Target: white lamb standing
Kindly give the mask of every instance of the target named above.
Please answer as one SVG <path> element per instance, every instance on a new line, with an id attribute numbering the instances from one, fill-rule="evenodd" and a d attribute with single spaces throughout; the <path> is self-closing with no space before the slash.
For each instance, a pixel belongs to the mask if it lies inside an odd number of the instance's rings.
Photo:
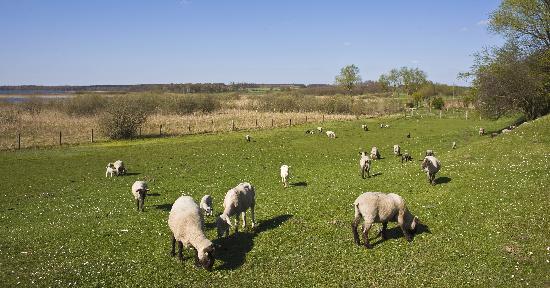
<path id="1" fill-rule="evenodd" d="M 441 169 L 441 165 L 438 159 L 433 156 L 426 156 L 422 162 L 421 164 L 421 168 L 427 173 L 428 178 L 428 182 L 433 185 L 435 185 L 435 176 L 437 172 Z"/>
<path id="2" fill-rule="evenodd" d="M 419 223 L 418 217 L 411 214 L 407 208 L 404 199 L 399 195 L 392 193 L 387 194 L 378 192 L 367 192 L 360 195 L 353 203 L 355 212 L 354 219 L 352 223 L 352 230 L 354 238 L 354 242 L 360 246 L 359 234 L 358 236 L 357 228 L 362 217 L 364 221 L 362 232 L 365 247 L 372 248 L 368 239 L 368 233 L 373 223 L 382 223 L 381 238 L 386 240 L 386 231 L 388 222 L 397 222 L 408 242 L 412 241 L 412 236 L 416 231 L 416 227 Z"/>
<path id="3" fill-rule="evenodd" d="M 361 157 L 359 162 L 360 166 L 361 174 L 362 178 L 365 179 L 365 172 L 370 179 L 370 174 L 371 158 L 365 153 L 367 152 L 360 152 Z"/>
<path id="4" fill-rule="evenodd" d="M 204 214 L 208 216 L 212 216 L 213 214 L 213 203 L 212 196 L 210 195 L 206 195 L 204 196 L 203 196 L 200 202 L 200 207 Z"/>
<path id="5" fill-rule="evenodd" d="M 393 147 L 393 151 L 396 156 L 400 156 L 401 154 L 400 150 L 400 146 L 396 144 Z"/>
<path id="6" fill-rule="evenodd" d="M 149 190 L 146 182 L 144 181 L 135 181 L 132 186 L 131 189 L 133 195 L 136 201 L 137 210 L 143 212 L 144 210 L 144 202 L 146 195 L 146 194 Z"/>
<path id="7" fill-rule="evenodd" d="M 232 226 L 230 217 L 235 216 L 235 233 L 238 233 L 239 219 L 239 214 L 241 214 L 243 222 L 242 228 L 244 229 L 246 225 L 246 211 L 250 208 L 253 229 L 255 226 L 255 218 L 254 214 L 255 202 L 255 189 L 250 183 L 246 183 L 241 183 L 227 192 L 223 203 L 224 211 L 216 220 L 217 232 L 218 238 L 224 235 L 229 235 L 229 231 Z"/>
<path id="8" fill-rule="evenodd" d="M 336 138 L 336 136 L 335 132 L 331 131 L 326 131 L 326 136 L 327 134 L 328 138 L 332 139 Z"/>
<path id="9" fill-rule="evenodd" d="M 109 174 L 111 178 L 113 175 L 117 175 L 117 171 L 113 163 L 108 163 L 106 167 L 106 170 L 105 177 L 108 177 Z"/>
<path id="10" fill-rule="evenodd" d="M 182 254 L 183 246 L 194 249 L 195 259 L 195 267 L 204 267 L 207 271 L 211 271 L 215 259 L 214 254 L 215 249 L 213 244 L 205 235 L 203 230 L 204 220 L 199 207 L 190 196 L 181 196 L 176 200 L 171 209 L 168 220 L 168 224 L 172 233 L 171 242 L 171 255 L 175 257 L 175 243 L 178 242 L 179 251 L 178 256 L 179 260 L 183 262 L 183 256 Z"/>
<path id="11" fill-rule="evenodd" d="M 290 166 L 286 165 L 282 165 L 280 168 L 280 171 L 281 181 L 283 184 L 283 185 L 285 188 L 288 187 L 289 170 Z"/>
<path id="12" fill-rule="evenodd" d="M 247 134 L 245 137 L 245 140 L 248 142 L 252 141 L 251 140 L 251 136 Z"/>
<path id="13" fill-rule="evenodd" d="M 374 147 L 373 146 L 371 150 L 370 157 L 373 159 L 380 159 L 381 157 L 381 156 L 377 147 L 375 146 Z"/>
<path id="14" fill-rule="evenodd" d="M 316 128 L 319 133 L 322 133 L 323 132 L 323 128 L 322 127 L 318 127 Z"/>

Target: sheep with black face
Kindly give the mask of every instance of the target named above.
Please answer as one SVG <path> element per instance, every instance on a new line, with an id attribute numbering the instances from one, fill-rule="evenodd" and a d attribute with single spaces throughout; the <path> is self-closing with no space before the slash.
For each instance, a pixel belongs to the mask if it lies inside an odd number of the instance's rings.
<path id="1" fill-rule="evenodd" d="M 146 195 L 149 190 L 146 182 L 144 181 L 136 181 L 132 186 L 131 190 L 136 202 L 137 210 L 143 212 L 144 210 L 144 201 L 146 197 Z"/>

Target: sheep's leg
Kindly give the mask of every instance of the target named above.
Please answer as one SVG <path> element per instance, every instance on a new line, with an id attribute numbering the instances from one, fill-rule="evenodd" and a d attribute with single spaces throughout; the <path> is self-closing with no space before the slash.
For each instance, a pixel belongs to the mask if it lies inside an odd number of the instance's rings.
<path id="1" fill-rule="evenodd" d="M 139 199 L 136 199 L 136 204 L 137 210 L 138 212 L 140 208 Z"/>
<path id="2" fill-rule="evenodd" d="M 431 177 L 431 184 L 433 185 L 437 184 L 435 182 L 435 174 L 432 174 Z"/>
<path id="3" fill-rule="evenodd" d="M 387 226 L 388 222 L 383 222 L 382 225 L 382 229 L 380 235 L 381 233 L 381 237 L 384 241 L 385 240 L 387 239 L 386 234 Z"/>
<path id="4" fill-rule="evenodd" d="M 246 213 L 244 212 L 242 212 L 241 215 L 243 223 L 242 227 L 243 229 L 244 230 L 246 226 Z"/>
<path id="5" fill-rule="evenodd" d="M 194 247 L 193 249 L 194 251 L 195 267 L 200 267 L 200 264 L 198 256 L 198 252 Z"/>
<path id="6" fill-rule="evenodd" d="M 251 226 L 253 229 L 256 225 L 255 218 L 255 205 L 253 205 L 250 207 L 251 215 L 251 222 L 252 222 Z"/>
<path id="7" fill-rule="evenodd" d="M 406 229 L 404 221 L 404 212 L 400 211 L 398 215 L 398 224 L 402 231 L 407 241 L 410 242 L 412 241 L 412 237 L 408 230 Z"/>
<path id="8" fill-rule="evenodd" d="M 372 248 L 372 245 L 369 243 L 368 236 L 369 231 L 372 225 L 372 223 L 364 223 L 363 231 L 363 235 L 364 245 L 366 248 Z"/>
<path id="9" fill-rule="evenodd" d="M 429 172 L 427 172 L 428 180 L 428 181 L 431 185 L 431 177 Z"/>
<path id="10" fill-rule="evenodd" d="M 366 170 L 362 168 L 361 169 L 361 173 L 362 179 L 365 179 L 365 172 Z"/>
<path id="11" fill-rule="evenodd" d="M 180 241 L 178 241 L 178 258 L 182 263 L 183 261 L 183 243 Z"/>
<path id="12" fill-rule="evenodd" d="M 366 170 L 367 174 L 367 177 L 370 178 L 371 177 L 370 174 L 370 168 Z"/>
<path id="13" fill-rule="evenodd" d="M 170 254 L 172 257 L 175 256 L 175 243 L 176 241 L 174 236 L 172 234 L 171 241 L 171 250 Z"/>
<path id="14" fill-rule="evenodd" d="M 355 244 L 360 245 L 359 235 L 357 231 L 357 228 L 359 223 L 361 219 L 360 217 L 356 216 L 352 223 L 352 231 L 354 239 Z"/>

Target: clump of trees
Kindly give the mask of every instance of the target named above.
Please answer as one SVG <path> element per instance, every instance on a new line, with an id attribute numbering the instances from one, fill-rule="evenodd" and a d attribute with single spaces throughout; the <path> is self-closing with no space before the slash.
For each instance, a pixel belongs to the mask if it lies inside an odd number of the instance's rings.
<path id="1" fill-rule="evenodd" d="M 394 92 L 404 92 L 409 95 L 413 95 L 413 93 L 417 92 L 423 85 L 427 83 L 427 74 L 423 71 L 417 68 L 402 67 L 398 69 L 394 69 L 390 70 L 387 74 L 382 74 L 379 79 L 379 81 L 382 85 L 384 87 Z"/>
<path id="2" fill-rule="evenodd" d="M 502 35 L 507 39 L 505 46 L 485 50 L 475 55 L 474 65 L 470 72 L 462 74 L 463 77 L 472 77 L 473 93 L 476 105 L 483 114 L 490 117 L 499 117 L 509 112 L 522 111 L 528 120 L 550 113 L 550 0 L 503 0 L 498 9 L 491 14 L 489 24 L 489 30 Z"/>
<path id="3" fill-rule="evenodd" d="M 361 83 L 361 78 L 359 74 L 359 69 L 357 66 L 353 65 L 350 65 L 343 67 L 340 72 L 340 74 L 335 77 L 336 84 L 338 85 L 344 89 L 350 94 L 351 94 L 353 90 L 357 85 Z"/>

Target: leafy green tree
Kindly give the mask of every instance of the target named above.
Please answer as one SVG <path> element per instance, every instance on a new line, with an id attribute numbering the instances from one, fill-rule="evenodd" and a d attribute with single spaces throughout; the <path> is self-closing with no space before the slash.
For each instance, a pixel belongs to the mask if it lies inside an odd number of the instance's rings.
<path id="1" fill-rule="evenodd" d="M 351 94 L 352 90 L 360 83 L 361 83 L 361 78 L 359 74 L 359 69 L 357 66 L 353 65 L 348 65 L 341 69 L 340 73 L 339 75 L 335 77 L 336 83 L 338 85 L 345 89 L 349 93 Z"/>

